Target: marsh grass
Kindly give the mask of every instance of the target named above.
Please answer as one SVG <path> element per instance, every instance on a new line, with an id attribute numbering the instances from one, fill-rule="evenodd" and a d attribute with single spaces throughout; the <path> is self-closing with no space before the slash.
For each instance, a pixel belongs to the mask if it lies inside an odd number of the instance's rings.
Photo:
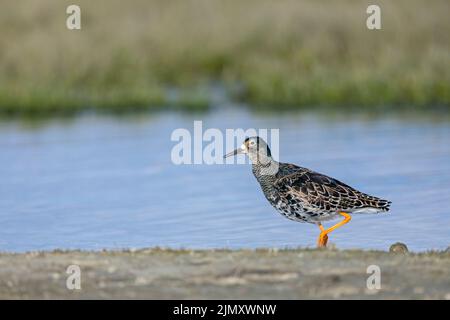
<path id="1" fill-rule="evenodd" d="M 449 2 L 445 0 L 420 1 L 416 0 L 378 1 L 382 9 L 382 31 L 369 31 L 365 26 L 367 1 L 259 0 L 240 1 L 236 0 L 138 0 L 128 3 L 116 0 L 76 1 L 82 12 L 82 30 L 70 31 L 65 28 L 65 8 L 73 2 L 53 0 L 24 0 L 19 2 L 3 1 L 0 13 L 0 113 L 11 115 L 69 114 L 84 110 L 123 112 L 166 108 L 204 110 L 211 104 L 210 96 L 201 89 L 211 81 L 219 81 L 230 89 L 238 82 L 243 89 L 238 92 L 230 90 L 232 96 L 258 108 L 285 109 L 325 106 L 347 110 L 353 106 L 372 108 L 389 105 L 393 108 L 450 108 L 450 84 L 449 51 L 450 41 Z M 167 93 L 174 87 L 182 93 L 173 98 Z"/>

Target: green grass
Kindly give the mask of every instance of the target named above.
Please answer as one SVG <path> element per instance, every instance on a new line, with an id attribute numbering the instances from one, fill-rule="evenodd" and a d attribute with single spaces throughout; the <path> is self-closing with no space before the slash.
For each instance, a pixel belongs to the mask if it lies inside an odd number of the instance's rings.
<path id="1" fill-rule="evenodd" d="M 25 1 L 2 3 L 0 14 L 0 115 L 39 116 L 58 114 L 72 114 L 87 110 L 102 112 L 126 112 L 168 108 L 186 110 L 206 110 L 211 104 L 210 94 L 205 90 L 212 81 L 221 83 L 227 88 L 239 87 L 240 91 L 228 90 L 232 98 L 248 102 L 251 107 L 275 110 L 308 108 L 324 106 L 345 111 L 354 108 L 374 109 L 388 106 L 399 110 L 439 108 L 450 111 L 450 23 L 447 17 L 450 5 L 447 0 L 435 0 L 428 2 L 417 0 L 377 1 L 382 10 L 382 31 L 370 31 L 365 28 L 366 8 L 370 1 L 336 0 L 321 1 L 307 0 L 170 0 L 136 0 L 129 4 L 118 0 L 77 1 L 81 8 L 82 30 L 70 31 L 65 28 L 65 8 L 73 2 L 55 0 Z M 174 90 L 178 92 L 175 98 L 168 93 Z"/>
<path id="2" fill-rule="evenodd" d="M 208 97 L 197 89 L 185 89 L 175 98 L 169 99 L 164 89 L 153 86 L 140 87 L 99 89 L 70 89 L 62 87 L 40 87 L 15 91 L 0 90 L 0 115 L 7 116 L 40 117 L 49 115 L 58 116 L 73 115 L 85 111 L 94 111 L 98 113 L 113 113 L 118 114 L 132 112 L 172 109 L 195 111 L 203 111 L 209 108 L 209 102 Z"/>
<path id="3" fill-rule="evenodd" d="M 346 108 L 356 107 L 365 108 L 376 108 L 388 106 L 395 108 L 414 109 L 443 107 L 448 108 L 450 100 L 450 88 L 448 82 L 443 80 L 433 79 L 428 80 L 417 77 L 400 76 L 399 78 L 389 77 L 376 77 L 372 76 L 363 78 L 337 75 L 331 78 L 319 76 L 306 80 L 280 74 L 264 77 L 250 78 L 247 83 L 247 89 L 241 99 L 250 102 L 254 107 L 279 108 L 285 109 L 296 108 L 307 108 L 320 106 Z"/>

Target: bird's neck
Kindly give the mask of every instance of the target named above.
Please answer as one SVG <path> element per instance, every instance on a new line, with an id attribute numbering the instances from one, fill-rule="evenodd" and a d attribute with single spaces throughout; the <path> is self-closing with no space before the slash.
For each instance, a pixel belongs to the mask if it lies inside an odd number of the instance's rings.
<path id="1" fill-rule="evenodd" d="M 253 173 L 260 185 L 265 196 L 268 200 L 275 192 L 274 185 L 279 166 L 279 163 L 271 158 L 267 162 L 261 161 L 257 161 L 252 163 L 252 169 Z"/>
<path id="2" fill-rule="evenodd" d="M 252 170 L 255 176 L 258 180 L 261 183 L 265 182 L 269 182 L 276 179 L 277 174 L 279 169 L 279 163 L 269 156 L 261 156 L 249 157 L 252 162 Z"/>

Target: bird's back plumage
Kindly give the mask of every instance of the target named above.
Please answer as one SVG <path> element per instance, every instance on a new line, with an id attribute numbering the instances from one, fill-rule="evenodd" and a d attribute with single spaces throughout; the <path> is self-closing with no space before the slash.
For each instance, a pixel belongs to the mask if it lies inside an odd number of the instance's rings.
<path id="1" fill-rule="evenodd" d="M 338 216 L 339 212 L 356 213 L 376 213 L 388 211 L 391 202 L 361 192 L 343 183 L 338 180 L 311 170 L 291 164 L 285 163 L 278 163 L 278 170 L 272 179 L 264 177 L 258 179 L 268 200 L 277 210 L 290 219 L 305 222 L 309 222 L 313 223 L 331 219 Z M 270 186 L 265 186 L 265 184 L 270 184 Z"/>

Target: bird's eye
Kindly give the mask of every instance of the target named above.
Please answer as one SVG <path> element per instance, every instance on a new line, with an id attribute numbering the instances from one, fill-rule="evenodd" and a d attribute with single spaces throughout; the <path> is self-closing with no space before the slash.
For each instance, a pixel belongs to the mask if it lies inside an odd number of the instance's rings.
<path id="1" fill-rule="evenodd" d="M 256 144 L 255 143 L 254 141 L 250 141 L 250 145 L 252 146 Z"/>

